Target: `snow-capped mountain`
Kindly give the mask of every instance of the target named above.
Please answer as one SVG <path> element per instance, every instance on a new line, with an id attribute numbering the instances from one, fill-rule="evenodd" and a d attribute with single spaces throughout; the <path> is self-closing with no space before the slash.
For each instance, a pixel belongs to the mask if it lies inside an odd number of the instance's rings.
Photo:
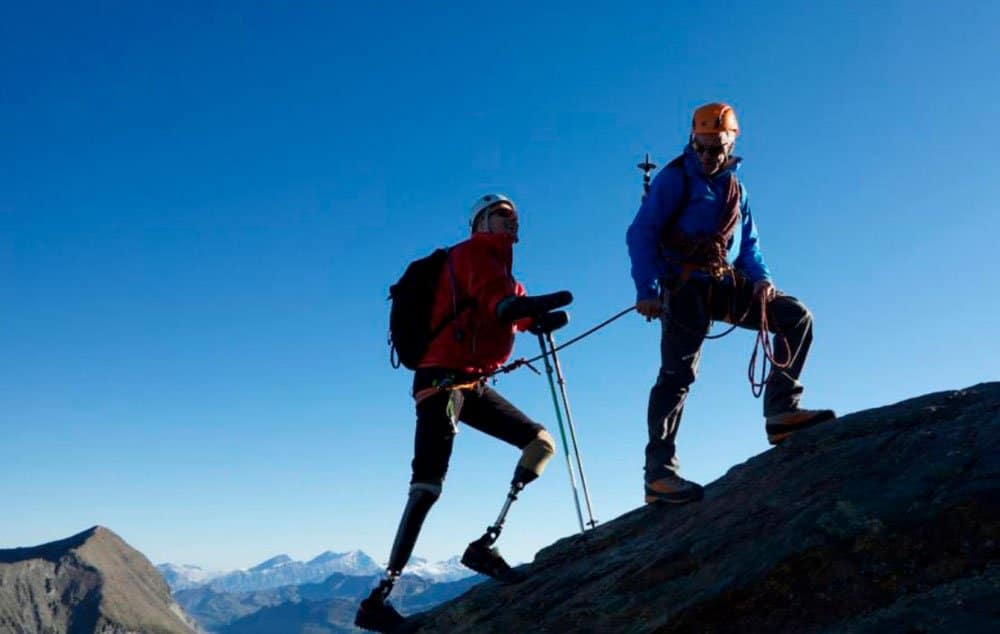
<path id="1" fill-rule="evenodd" d="M 186 565 L 162 564 L 157 566 L 173 591 L 208 586 L 218 592 L 246 592 L 322 581 L 334 573 L 352 576 L 376 576 L 385 569 L 362 551 L 356 550 L 344 553 L 326 551 L 306 562 L 296 561 L 284 554 L 273 557 L 248 569 L 225 572 L 210 572 L 196 566 Z M 404 572 L 414 574 L 432 582 L 450 582 L 469 577 L 475 573 L 460 564 L 458 556 L 443 562 L 431 563 L 424 559 L 413 557 Z"/>
<path id="2" fill-rule="evenodd" d="M 366 576 L 376 574 L 381 569 L 375 561 L 361 551 L 355 551 L 344 553 L 334 553 L 329 551 L 307 562 L 296 561 L 284 554 L 267 560 L 245 571 L 241 570 L 233 571 L 211 580 L 209 584 L 215 591 L 230 592 L 252 591 L 321 581 L 335 573 L 356 576 Z"/>
<path id="3" fill-rule="evenodd" d="M 460 557 L 456 556 L 447 560 L 433 563 L 419 557 L 412 557 L 403 572 L 413 574 L 437 583 L 455 581 L 471 576 L 475 573 L 460 563 Z"/>
<path id="4" fill-rule="evenodd" d="M 296 563 L 291 557 L 285 554 L 281 554 L 265 561 L 250 568 L 248 572 L 260 572 L 279 568 L 287 564 L 292 564 Z"/>
<path id="5" fill-rule="evenodd" d="M 221 571 L 206 570 L 194 565 L 164 563 L 156 566 L 170 587 L 174 591 L 199 587 L 225 573 Z"/>

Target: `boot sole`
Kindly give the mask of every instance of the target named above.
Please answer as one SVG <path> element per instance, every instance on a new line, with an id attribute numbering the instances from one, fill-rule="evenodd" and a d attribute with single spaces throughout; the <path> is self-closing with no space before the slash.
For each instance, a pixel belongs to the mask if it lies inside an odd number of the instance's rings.
<path id="1" fill-rule="evenodd" d="M 651 492 L 647 490 L 645 497 L 645 504 L 663 503 L 670 504 L 683 504 L 703 500 L 704 494 L 703 488 L 691 493 L 677 494 L 667 494 Z"/>

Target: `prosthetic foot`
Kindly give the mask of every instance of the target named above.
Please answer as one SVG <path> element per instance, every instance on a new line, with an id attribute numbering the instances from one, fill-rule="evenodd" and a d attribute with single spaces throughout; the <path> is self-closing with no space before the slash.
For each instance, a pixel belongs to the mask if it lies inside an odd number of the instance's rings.
<path id="1" fill-rule="evenodd" d="M 520 583 L 526 579 L 526 575 L 510 567 L 496 549 L 491 547 L 491 543 L 489 530 L 483 537 L 470 543 L 462 556 L 461 563 L 467 567 L 475 571 L 508 584 Z"/>
<path id="2" fill-rule="evenodd" d="M 512 569 L 493 546 L 499 536 L 511 505 L 516 499 L 527 483 L 535 479 L 540 469 L 530 470 L 519 464 L 515 471 L 515 475 L 506 499 L 499 516 L 494 524 L 487 528 L 483 536 L 469 544 L 462 556 L 461 563 L 467 567 L 475 571 L 508 584 L 518 583 L 526 579 L 526 575 L 516 570 Z"/>
<path id="3" fill-rule="evenodd" d="M 367 630 L 378 632 L 391 632 L 404 623 L 405 618 L 389 604 L 386 599 L 395 582 L 396 578 L 391 574 L 379 584 L 361 604 L 357 612 L 354 624 L 358 627 Z"/>

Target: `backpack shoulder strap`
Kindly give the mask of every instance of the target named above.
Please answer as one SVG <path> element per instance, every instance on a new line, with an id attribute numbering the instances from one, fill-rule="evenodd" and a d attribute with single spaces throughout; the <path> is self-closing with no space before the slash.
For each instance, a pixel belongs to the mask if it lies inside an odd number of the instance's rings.
<path id="1" fill-rule="evenodd" d="M 456 320 L 461 312 L 475 304 L 475 300 L 471 297 L 466 297 L 461 300 L 458 299 L 458 293 L 453 260 L 451 256 L 451 247 L 444 248 L 446 265 L 448 272 L 451 292 L 452 314 L 443 318 L 439 324 L 432 328 L 428 341 L 433 341 L 444 329 L 450 323 Z M 463 334 L 457 327 L 455 333 L 456 340 L 462 340 Z"/>
<path id="2" fill-rule="evenodd" d="M 676 157 L 666 164 L 664 169 L 674 169 L 681 173 L 682 181 L 682 189 L 678 204 L 670 213 L 667 221 L 662 230 L 662 234 L 665 235 L 672 230 L 678 219 L 683 208 L 687 204 L 690 188 L 689 177 L 684 167 L 684 156 L 683 154 Z"/>

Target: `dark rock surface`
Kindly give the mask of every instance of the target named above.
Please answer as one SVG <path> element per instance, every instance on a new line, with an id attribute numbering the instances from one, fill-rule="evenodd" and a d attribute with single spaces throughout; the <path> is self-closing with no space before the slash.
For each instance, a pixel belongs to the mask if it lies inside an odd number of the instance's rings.
<path id="1" fill-rule="evenodd" d="M 563 539 L 538 553 L 525 583 L 509 587 L 490 581 L 429 612 L 410 619 L 406 631 L 462 633 L 549 632 L 553 633 L 740 632 L 1000 632 L 1000 383 L 985 383 L 964 390 L 931 394 L 886 407 L 859 412 L 791 436 L 785 443 L 737 466 L 707 488 L 703 502 L 681 506 L 641 507 L 580 536 Z"/>
<path id="2" fill-rule="evenodd" d="M 98 526 L 66 539 L 34 547 L 0 550 L 0 632 L 24 634 L 124 634 L 134 632 L 154 634 L 189 634 L 196 629 L 171 597 L 169 588 L 159 573 L 145 557 L 108 529 Z"/>

